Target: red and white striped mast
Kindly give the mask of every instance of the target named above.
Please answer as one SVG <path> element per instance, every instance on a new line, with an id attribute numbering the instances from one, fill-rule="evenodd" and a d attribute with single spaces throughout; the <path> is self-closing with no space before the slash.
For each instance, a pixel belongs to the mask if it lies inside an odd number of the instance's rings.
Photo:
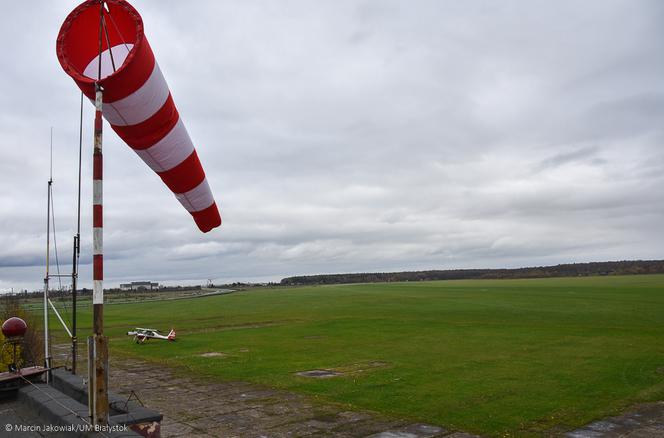
<path id="1" fill-rule="evenodd" d="M 103 171 L 102 134 L 103 130 L 102 113 L 103 91 L 100 85 L 96 83 L 95 92 L 94 150 L 93 155 L 93 335 L 89 339 L 89 350 L 90 354 L 89 367 L 89 402 L 90 414 L 95 425 L 108 425 L 108 395 L 107 391 L 108 381 L 108 344 L 107 339 L 103 334 L 103 306 L 104 302 L 103 283 Z"/>
<path id="2" fill-rule="evenodd" d="M 94 425 L 107 425 L 109 416 L 108 393 L 108 341 L 103 332 L 103 306 L 104 302 L 103 283 L 103 156 L 102 151 L 103 123 L 102 119 L 103 99 L 103 90 L 100 84 L 102 67 L 102 33 L 104 29 L 104 1 L 100 0 L 99 54 L 98 61 L 98 79 L 95 85 L 95 109 L 94 132 L 93 167 L 93 336 L 88 338 L 89 361 L 89 412 Z"/>
<path id="3" fill-rule="evenodd" d="M 107 373 L 108 341 L 103 332 L 103 264 L 102 113 L 113 129 L 163 181 L 190 214 L 201 231 L 207 232 L 221 225 L 221 217 L 194 145 L 180 117 L 165 80 L 143 31 L 143 23 L 139 14 L 126 0 L 87 0 L 68 15 L 59 32 L 56 47 L 58 58 L 65 72 L 72 78 L 87 97 L 95 100 L 94 174 L 93 231 L 93 283 L 93 335 L 89 339 L 90 414 L 95 424 L 104 424 L 108 417 Z M 98 46 L 90 39 L 98 28 Z M 105 73 L 102 78 L 102 54 Z M 114 72 L 108 70 L 108 59 Z M 112 15 L 119 17 L 117 24 Z"/>

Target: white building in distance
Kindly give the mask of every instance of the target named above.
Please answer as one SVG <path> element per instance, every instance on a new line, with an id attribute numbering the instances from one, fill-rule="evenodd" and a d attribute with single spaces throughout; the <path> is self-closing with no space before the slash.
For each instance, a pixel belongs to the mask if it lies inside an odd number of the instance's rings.
<path id="1" fill-rule="evenodd" d="M 130 283 L 120 284 L 120 289 L 124 291 L 139 290 L 159 290 L 159 284 L 155 282 L 143 281 L 136 281 Z"/>

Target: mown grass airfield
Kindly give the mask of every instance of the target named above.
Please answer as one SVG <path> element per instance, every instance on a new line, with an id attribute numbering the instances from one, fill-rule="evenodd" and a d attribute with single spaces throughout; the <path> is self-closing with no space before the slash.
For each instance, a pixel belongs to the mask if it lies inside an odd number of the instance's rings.
<path id="1" fill-rule="evenodd" d="M 259 288 L 222 295 L 166 301 L 109 305 L 106 310 L 106 330 L 113 355 L 138 357 L 154 363 L 156 373 L 161 366 L 213 380 L 244 380 L 312 395 L 319 399 L 344 404 L 353 409 L 362 409 L 439 424 L 487 436 L 540 436 L 572 429 L 593 420 L 618 413 L 635 404 L 664 399 L 664 275 L 504 280 L 472 280 Z M 173 326 L 177 331 L 177 342 L 136 344 L 126 334 L 128 327 L 151 326 L 167 332 Z M 89 305 L 79 308 L 81 322 L 91 322 Z M 321 375 L 325 378 L 307 377 L 307 371 Z"/>

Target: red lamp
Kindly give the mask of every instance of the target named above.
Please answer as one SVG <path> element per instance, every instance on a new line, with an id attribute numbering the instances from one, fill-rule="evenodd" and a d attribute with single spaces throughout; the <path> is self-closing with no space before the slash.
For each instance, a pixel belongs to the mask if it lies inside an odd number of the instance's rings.
<path id="1" fill-rule="evenodd" d="M 27 326 L 26 322 L 22 319 L 17 317 L 11 317 L 5 321 L 2 325 L 1 329 L 4 336 L 9 339 L 10 338 L 23 337 L 27 330 Z"/>

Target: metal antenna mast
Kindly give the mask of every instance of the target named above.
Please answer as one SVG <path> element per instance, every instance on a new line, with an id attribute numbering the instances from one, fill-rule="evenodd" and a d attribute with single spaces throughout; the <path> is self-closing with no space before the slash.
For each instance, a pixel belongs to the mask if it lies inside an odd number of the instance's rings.
<path id="1" fill-rule="evenodd" d="M 50 270 L 50 231 L 51 225 L 50 221 L 51 215 L 51 207 L 52 185 L 53 181 L 52 176 L 53 136 L 53 129 L 51 126 L 50 135 L 50 170 L 47 193 L 47 231 L 46 236 L 47 240 L 46 251 L 46 273 L 44 279 L 44 293 L 43 297 L 44 315 L 44 358 L 45 368 L 50 369 L 51 365 L 49 338 L 49 326 L 48 301 Z M 50 380 L 50 370 L 46 374 L 47 384 Z"/>
<path id="2" fill-rule="evenodd" d="M 82 158 L 83 112 L 83 105 L 84 95 L 81 91 L 80 112 L 79 137 L 78 177 L 77 219 L 77 230 L 73 242 L 72 267 L 72 334 L 71 338 L 72 344 L 72 374 L 76 374 L 77 362 L 77 290 L 78 270 L 80 254 L 80 234 L 81 212 L 81 180 Z"/>

